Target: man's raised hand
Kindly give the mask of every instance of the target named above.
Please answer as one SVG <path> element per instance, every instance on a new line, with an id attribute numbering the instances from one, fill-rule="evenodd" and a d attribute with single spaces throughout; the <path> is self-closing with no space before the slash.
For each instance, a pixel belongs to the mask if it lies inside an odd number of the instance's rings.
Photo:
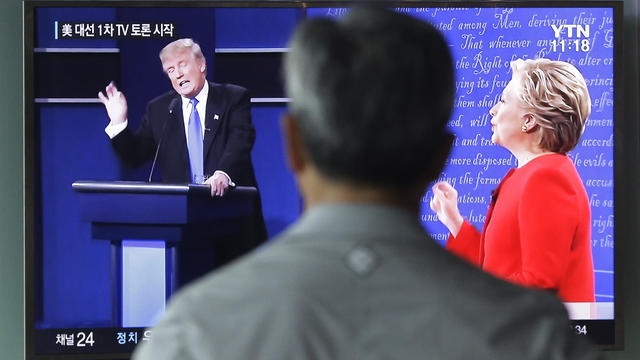
<path id="1" fill-rule="evenodd" d="M 105 89 L 105 93 L 101 92 L 98 93 L 98 97 L 103 104 L 104 104 L 112 124 L 114 125 L 124 123 L 127 119 L 127 114 L 128 108 L 126 99 L 123 93 L 119 91 L 113 82 L 110 82 Z"/>

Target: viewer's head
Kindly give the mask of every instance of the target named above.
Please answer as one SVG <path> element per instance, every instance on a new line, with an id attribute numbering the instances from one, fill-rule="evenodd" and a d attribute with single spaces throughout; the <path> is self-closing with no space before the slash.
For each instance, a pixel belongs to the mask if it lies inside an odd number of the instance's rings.
<path id="1" fill-rule="evenodd" d="M 591 111 L 591 102 L 585 80 L 576 67 L 569 63 L 561 61 L 553 61 L 541 58 L 534 60 L 517 60 L 510 63 L 514 79 L 518 79 L 520 84 L 519 95 L 525 107 L 534 116 L 537 127 L 533 133 L 539 137 L 539 145 L 541 149 L 563 154 L 573 149 L 577 144 L 584 130 L 586 120 Z"/>
<path id="2" fill-rule="evenodd" d="M 190 98 L 195 97 L 203 87 L 206 80 L 206 62 L 199 45 L 189 38 L 174 41 L 165 46 L 160 52 L 159 55 L 164 71 L 168 76 L 175 91 L 181 95 Z"/>
<path id="3" fill-rule="evenodd" d="M 448 46 L 439 32 L 428 23 L 384 9 L 372 7 L 355 7 L 342 19 L 311 19 L 297 28 L 290 42 L 290 50 L 285 59 L 286 90 L 291 100 L 289 111 L 297 126 L 306 155 L 322 175 L 333 180 L 384 188 L 401 188 L 407 185 L 426 184 L 438 176 L 449 151 L 452 137 L 445 128 L 451 114 L 454 92 L 454 73 Z"/>

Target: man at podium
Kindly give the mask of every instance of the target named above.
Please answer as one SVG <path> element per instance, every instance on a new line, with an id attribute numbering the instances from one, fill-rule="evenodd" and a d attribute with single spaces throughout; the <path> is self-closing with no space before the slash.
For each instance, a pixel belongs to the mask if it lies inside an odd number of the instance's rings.
<path id="1" fill-rule="evenodd" d="M 250 101 L 247 89 L 235 85 L 214 83 L 206 80 L 207 64 L 199 45 L 191 39 L 179 39 L 168 44 L 158 53 L 164 70 L 174 89 L 157 97 L 148 103 L 139 129 L 134 132 L 128 127 L 126 97 L 112 82 L 97 96 L 106 108 L 110 121 L 105 130 L 120 158 L 129 165 L 138 166 L 148 161 L 153 161 L 151 179 L 154 169 L 159 168 L 162 174 L 162 183 L 194 183 L 211 185 L 211 196 L 222 196 L 237 184 L 257 187 L 251 157 L 251 152 L 255 139 L 255 130 L 251 120 Z M 267 237 L 258 194 L 256 204 L 255 227 L 262 240 Z"/>

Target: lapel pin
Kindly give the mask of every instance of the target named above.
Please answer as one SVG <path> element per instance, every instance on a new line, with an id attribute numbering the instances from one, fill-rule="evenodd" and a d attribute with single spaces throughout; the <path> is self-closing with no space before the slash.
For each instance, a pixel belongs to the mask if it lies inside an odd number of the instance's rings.
<path id="1" fill-rule="evenodd" d="M 219 120 L 219 115 L 218 114 L 214 114 L 214 120 Z"/>

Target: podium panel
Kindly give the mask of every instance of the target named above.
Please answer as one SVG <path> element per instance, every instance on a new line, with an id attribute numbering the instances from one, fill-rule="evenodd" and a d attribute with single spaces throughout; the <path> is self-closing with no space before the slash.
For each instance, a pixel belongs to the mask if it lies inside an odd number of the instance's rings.
<path id="1" fill-rule="evenodd" d="M 164 312 L 167 298 L 165 268 L 165 240 L 149 240 L 145 241 L 133 240 L 123 240 L 121 249 L 122 253 L 122 327 L 146 327 L 153 326 Z"/>
<path id="2" fill-rule="evenodd" d="M 136 182 L 113 182 L 75 181 L 72 186 L 79 196 L 81 221 L 91 222 L 92 239 L 111 241 L 111 253 L 112 322 L 114 326 L 135 327 L 145 327 L 153 325 L 164 311 L 167 299 L 182 285 L 251 250 L 254 246 L 254 230 L 251 224 L 257 190 L 252 187 L 238 187 L 230 190 L 222 197 L 211 197 L 208 185 L 191 184 L 185 185 L 160 184 Z"/>

